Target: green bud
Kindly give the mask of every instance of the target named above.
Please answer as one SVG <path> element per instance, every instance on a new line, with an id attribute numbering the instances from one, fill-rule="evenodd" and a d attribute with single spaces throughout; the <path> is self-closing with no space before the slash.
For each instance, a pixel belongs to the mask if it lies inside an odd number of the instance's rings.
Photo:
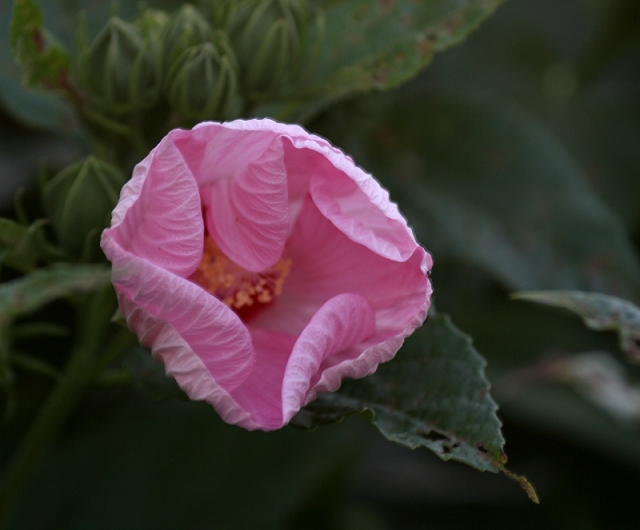
<path id="1" fill-rule="evenodd" d="M 87 99 L 90 106 L 101 112 L 119 115 L 148 108 L 154 105 L 160 97 L 161 67 L 158 41 L 154 38 L 148 38 L 151 27 L 147 20 L 143 25 L 147 38 L 143 38 L 142 29 L 113 16 L 90 46 L 80 50 L 78 59 L 77 80 Z"/>
<path id="2" fill-rule="evenodd" d="M 229 36 L 239 64 L 242 85 L 246 93 L 252 97 L 271 96 L 277 94 L 298 69 L 302 53 L 302 46 L 310 13 L 310 9 L 307 0 L 239 0 L 230 2 L 226 17 L 225 28 Z"/>
<path id="3" fill-rule="evenodd" d="M 143 40 L 155 39 L 159 42 L 169 20 L 167 14 L 162 11 L 147 8 L 142 11 L 140 15 L 132 24 L 137 27 Z"/>
<path id="4" fill-rule="evenodd" d="M 125 182 L 124 175 L 114 166 L 100 160 L 92 155 L 65 168 L 44 185 L 42 196 L 43 205 L 58 239 L 64 249 L 74 258 L 95 254 L 99 239 L 99 234 L 109 223 L 111 213 L 117 202 L 120 190 Z"/>
<path id="5" fill-rule="evenodd" d="M 177 62 L 186 51 L 195 46 L 213 41 L 213 33 L 211 27 L 200 12 L 193 6 L 189 4 L 185 4 L 179 11 L 172 16 L 164 31 L 163 42 L 163 55 L 165 68 L 168 70 Z"/>
<path id="6" fill-rule="evenodd" d="M 229 55 L 221 55 L 212 42 L 208 42 L 190 48 L 181 55 L 180 60 L 173 63 L 169 74 L 170 86 L 168 96 L 169 101 L 181 124 L 189 126 L 197 122 L 209 119 L 224 119 L 231 103 L 237 92 L 237 74 L 233 58 Z"/>

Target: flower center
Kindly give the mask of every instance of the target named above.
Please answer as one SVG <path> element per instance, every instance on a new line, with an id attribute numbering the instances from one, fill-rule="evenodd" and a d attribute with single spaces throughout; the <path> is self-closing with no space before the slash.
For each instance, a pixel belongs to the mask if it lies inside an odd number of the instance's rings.
<path id="1" fill-rule="evenodd" d="M 248 316 L 247 311 L 272 302 L 276 296 L 280 295 L 284 281 L 290 270 L 292 260 L 280 258 L 272 267 L 260 272 L 247 271 L 232 261 L 222 253 L 210 236 L 206 234 L 202 260 L 191 279 L 228 306 L 244 316 Z"/>

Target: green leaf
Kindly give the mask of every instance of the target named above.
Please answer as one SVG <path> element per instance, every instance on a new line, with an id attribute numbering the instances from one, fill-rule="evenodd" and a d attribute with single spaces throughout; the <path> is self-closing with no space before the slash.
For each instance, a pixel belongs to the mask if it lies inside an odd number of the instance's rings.
<path id="1" fill-rule="evenodd" d="M 510 289 L 573 289 L 594 290 L 629 296 L 640 292 L 640 265 L 633 245 L 620 221 L 602 202 L 589 186 L 585 175 L 553 134 L 528 114 L 509 104 L 501 104 L 454 94 L 423 90 L 388 103 L 383 97 L 371 98 L 357 114 L 338 109 L 327 118 L 319 132 L 334 140 L 382 181 L 409 219 L 420 239 L 435 256 L 455 258 L 483 268 Z"/>
<path id="2" fill-rule="evenodd" d="M 480 1 L 476 0 L 457 1 L 445 0 L 380 2 L 372 0 L 325 1 L 324 11 L 325 21 L 325 38 L 320 61 L 313 74 L 310 91 L 323 94 L 345 91 L 356 91 L 394 87 L 413 76 L 431 60 L 433 54 L 461 41 L 501 4 L 501 0 Z"/>
<path id="3" fill-rule="evenodd" d="M 24 69 L 23 81 L 28 85 L 41 85 L 47 88 L 61 88 L 65 82 L 69 69 L 70 59 L 68 53 L 56 39 L 44 29 L 42 11 L 34 0 L 13 0 L 13 16 L 11 24 L 11 45 L 13 53 Z"/>
<path id="4" fill-rule="evenodd" d="M 439 306 L 450 311 L 456 323 L 472 336 L 478 350 L 482 351 L 488 362 L 487 374 L 492 383 L 491 394 L 500 406 L 500 416 L 507 425 L 524 425 L 533 433 L 544 433 L 565 441 L 568 447 L 575 446 L 595 452 L 594 456 L 616 461 L 625 467 L 640 469 L 640 428 L 629 428 L 629 423 L 615 419 L 577 393 L 576 389 L 557 384 L 539 383 L 540 375 L 546 376 L 548 371 L 541 371 L 515 389 L 513 383 L 513 376 L 529 370 L 531 366 L 544 366 L 545 362 L 587 351 L 616 351 L 618 338 L 613 334 L 593 331 L 585 327 L 581 320 L 568 311 L 553 311 L 536 304 L 515 302 L 507 298 L 507 293 L 496 287 L 489 277 L 477 268 L 439 261 L 440 268 L 434 272 Z M 640 381 L 640 366 L 627 364 L 625 370 L 631 383 Z"/>
<path id="5" fill-rule="evenodd" d="M 504 0 L 429 0 L 425 1 L 403 0 L 388 1 L 370 0 L 332 0 L 321 3 L 324 14 L 324 27 L 319 58 L 313 57 L 318 53 L 313 43 L 318 37 L 312 33 L 306 62 L 313 68 L 308 80 L 291 88 L 291 101 L 267 105 L 257 110 L 255 114 L 270 115 L 282 120 L 303 122 L 332 103 L 355 93 L 393 88 L 410 79 L 431 62 L 434 53 L 459 43 L 501 4 Z"/>
<path id="6" fill-rule="evenodd" d="M 28 227 L 6 218 L 0 218 L 0 265 L 5 265 L 18 271 L 25 273 L 34 269 L 39 261 L 63 257 L 63 252 L 48 243 L 44 232 L 45 220 L 37 220 Z"/>
<path id="7" fill-rule="evenodd" d="M 631 89 L 621 91 L 604 90 L 599 87 L 590 92 L 575 98 L 561 109 L 550 109 L 549 122 L 553 117 L 555 126 L 575 158 L 588 173 L 590 182 L 603 199 L 633 233 L 640 227 L 640 210 L 637 199 L 640 195 L 640 180 L 637 175 L 640 165 L 640 123 L 636 118 L 640 112 L 640 102 Z M 612 87 L 619 85 L 612 83 Z"/>
<path id="8" fill-rule="evenodd" d="M 0 324 L 34 311 L 56 299 L 95 291 L 108 285 L 111 280 L 111 270 L 105 266 L 73 265 L 60 263 L 44 268 L 38 269 L 20 278 L 4 283 L 0 285 Z"/>
<path id="9" fill-rule="evenodd" d="M 640 124 L 637 118 L 640 107 L 636 89 L 638 69 L 633 68 L 640 58 L 640 46 L 629 44 L 626 50 L 615 49 L 614 42 L 624 34 L 624 28 L 611 28 L 607 22 L 623 3 L 628 8 L 637 3 L 624 0 L 620 2 L 587 2 L 597 13 L 589 12 L 586 2 L 571 15 L 562 15 L 554 4 L 538 5 L 535 18 L 564 26 L 563 17 L 583 21 L 582 37 L 549 31 L 546 26 L 532 22 L 532 11 L 525 6 L 513 6 L 511 2 L 483 24 L 481 30 L 473 34 L 466 45 L 449 50 L 444 57 L 429 68 L 429 79 L 432 84 L 469 95 L 484 94 L 487 98 L 508 100 L 532 113 L 556 134 L 588 177 L 589 182 L 613 211 L 634 231 L 640 224 L 640 210 L 637 206 L 640 187 L 637 170 L 640 165 Z M 572 51 L 571 44 L 587 53 L 581 57 Z M 637 17 L 627 17 L 627 22 L 637 27 Z M 608 34 L 597 35 L 604 29 Z"/>
<path id="10" fill-rule="evenodd" d="M 474 349 L 470 338 L 459 331 L 446 316 L 431 314 L 423 326 L 407 339 L 405 344 L 394 360 L 379 366 L 374 374 L 363 379 L 345 381 L 337 392 L 321 395 L 294 418 L 294 424 L 308 428 L 338 420 L 344 416 L 358 412 L 365 414 L 386 438 L 410 448 L 427 447 L 442 459 L 459 461 L 482 471 L 503 472 L 506 457 L 503 451 L 504 441 L 500 430 L 501 424 L 496 414 L 497 406 L 489 394 L 489 384 L 484 375 L 485 360 Z M 536 495 L 524 478 L 507 475 L 521 482 L 534 501 Z"/>
<path id="11" fill-rule="evenodd" d="M 630 302 L 611 296 L 595 293 L 590 293 L 575 291 L 526 291 L 512 294 L 512 298 L 568 309 L 582 317 L 587 327 L 596 330 L 613 330 L 618 331 L 621 349 L 626 352 L 631 360 L 635 362 L 640 362 L 640 309 Z"/>

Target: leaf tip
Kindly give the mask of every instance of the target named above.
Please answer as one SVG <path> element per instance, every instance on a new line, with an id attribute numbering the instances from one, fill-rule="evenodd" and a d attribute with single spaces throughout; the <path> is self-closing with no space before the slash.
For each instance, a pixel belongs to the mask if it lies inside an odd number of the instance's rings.
<path id="1" fill-rule="evenodd" d="M 494 461 L 493 463 L 506 477 L 519 483 L 531 501 L 536 504 L 540 504 L 539 498 L 537 493 L 534 487 L 525 476 L 515 474 L 507 469 L 503 463 L 499 461 Z"/>

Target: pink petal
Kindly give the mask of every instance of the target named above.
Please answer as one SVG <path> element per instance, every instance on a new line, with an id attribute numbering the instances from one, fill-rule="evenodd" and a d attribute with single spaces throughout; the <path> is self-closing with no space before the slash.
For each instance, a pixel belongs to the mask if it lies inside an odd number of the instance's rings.
<path id="1" fill-rule="evenodd" d="M 174 130 L 169 133 L 184 156 L 199 185 L 203 187 L 220 179 L 228 179 L 245 171 L 246 166 L 257 160 L 268 146 L 277 138 L 281 141 L 282 137 L 293 139 L 297 142 L 307 141 L 315 149 L 325 149 L 352 162 L 350 158 L 331 146 L 325 139 L 309 133 L 298 125 L 278 123 L 268 119 L 252 119 L 221 123 L 213 122 L 204 122 L 197 125 L 191 130 Z M 284 144 L 289 201 L 295 213 L 300 201 L 306 194 L 308 190 L 310 160 L 305 150 L 294 148 L 290 140 Z"/>
<path id="2" fill-rule="evenodd" d="M 182 156 L 168 136 L 135 168 L 133 178 L 123 189 L 119 203 L 112 216 L 112 227 L 104 232 L 102 238 L 111 237 L 125 250 L 179 276 L 187 277 L 195 270 L 202 257 L 204 230 L 199 192 L 193 177 Z"/>
<path id="3" fill-rule="evenodd" d="M 282 387 L 282 407 L 284 424 L 288 422 L 300 409 L 305 402 L 311 385 L 311 381 L 318 372 L 322 363 L 333 355 L 340 354 L 349 357 L 361 351 L 363 341 L 375 333 L 375 319 L 373 309 L 364 297 L 353 294 L 341 294 L 326 302 L 313 317 L 296 342 L 286 367 Z"/>
<path id="4" fill-rule="evenodd" d="M 263 154 L 279 136 L 268 128 L 262 127 L 254 128 L 250 134 L 244 129 L 233 126 L 239 123 L 245 124 L 255 123 L 260 124 L 261 120 L 252 120 L 247 122 L 242 121 L 225 123 L 205 122 L 197 125 L 191 130 L 173 130 L 169 134 L 183 155 L 193 174 L 199 187 L 208 185 L 222 179 L 232 179 L 245 172 L 248 165 L 259 160 Z"/>
<path id="5" fill-rule="evenodd" d="M 295 148 L 314 151 L 313 161 L 309 164 L 310 178 L 310 191 L 315 203 L 324 216 L 351 239 L 363 245 L 386 258 L 398 261 L 405 261 L 414 251 L 417 245 L 414 237 L 405 220 L 399 212 L 397 206 L 390 201 L 388 192 L 381 187 L 375 179 L 354 164 L 351 158 L 335 148 L 318 143 L 315 139 L 295 139 L 290 140 Z"/>
<path id="6" fill-rule="evenodd" d="M 237 173 L 233 179 L 221 179 L 201 190 L 204 203 L 206 207 L 206 220 L 209 233 L 223 253 L 234 262 L 250 271 L 259 272 L 275 264 L 282 255 L 289 227 L 289 209 L 287 193 L 287 177 L 284 165 L 282 145 L 276 138 L 257 160 L 250 163 L 241 173 Z"/>
<path id="7" fill-rule="evenodd" d="M 122 312 L 126 316 L 128 324 L 133 330 L 139 330 L 142 344 L 151 348 L 154 357 L 164 364 L 167 375 L 174 378 L 178 384 L 193 401 L 204 401 L 212 405 L 225 422 L 232 424 L 238 424 L 248 429 L 252 429 L 257 427 L 246 410 L 239 406 L 226 390 L 221 387 L 199 357 L 184 340 L 173 326 L 154 317 L 119 293 L 119 302 Z"/>
<path id="8" fill-rule="evenodd" d="M 255 317 L 249 325 L 293 335 L 299 335 L 311 318 L 327 300 L 341 293 L 354 293 L 365 297 L 374 309 L 378 331 L 399 334 L 409 328 L 414 329 L 422 323 L 428 310 L 431 287 L 426 275 L 426 268 L 430 266 L 430 256 L 415 243 L 413 254 L 404 262 L 394 261 L 378 255 L 366 247 L 353 241 L 322 215 L 311 198 L 307 197 L 286 247 L 285 256 L 292 260 L 291 270 L 283 285 L 282 293 L 268 309 Z"/>
<path id="9" fill-rule="evenodd" d="M 394 334 L 393 332 L 379 333 L 362 344 L 360 348 L 335 355 L 325 360 L 321 365 L 318 371 L 310 382 L 310 389 L 303 404 L 303 406 L 315 399 L 318 392 L 334 392 L 341 386 L 342 379 L 346 378 L 357 379 L 362 378 L 375 372 L 379 364 L 391 360 L 399 350 L 405 338 L 411 334 L 415 328 L 410 328 L 399 334 Z"/>
<path id="10" fill-rule="evenodd" d="M 241 406 L 248 411 L 253 422 L 263 430 L 270 430 L 282 427 L 284 423 L 282 405 L 282 384 L 285 371 L 291 352 L 297 337 L 258 329 L 250 329 L 256 356 L 256 362 L 251 376 L 239 387 L 232 392 L 233 399 Z"/>
<path id="11" fill-rule="evenodd" d="M 131 308 L 137 306 L 152 318 L 130 320 L 128 324 L 143 344 L 147 343 L 146 336 L 158 322 L 165 322 L 175 330 L 189 347 L 189 352 L 181 352 L 184 356 L 191 352 L 196 355 L 209 372 L 217 384 L 229 393 L 249 377 L 254 364 L 255 357 L 249 333 L 236 314 L 221 302 L 198 286 L 122 249 L 112 238 L 108 237 L 103 239 L 106 254 L 113 263 L 113 284 L 120 296 L 134 304 L 122 306 L 125 317 L 129 319 L 133 313 Z M 161 347 L 160 342 L 153 347 Z"/>

